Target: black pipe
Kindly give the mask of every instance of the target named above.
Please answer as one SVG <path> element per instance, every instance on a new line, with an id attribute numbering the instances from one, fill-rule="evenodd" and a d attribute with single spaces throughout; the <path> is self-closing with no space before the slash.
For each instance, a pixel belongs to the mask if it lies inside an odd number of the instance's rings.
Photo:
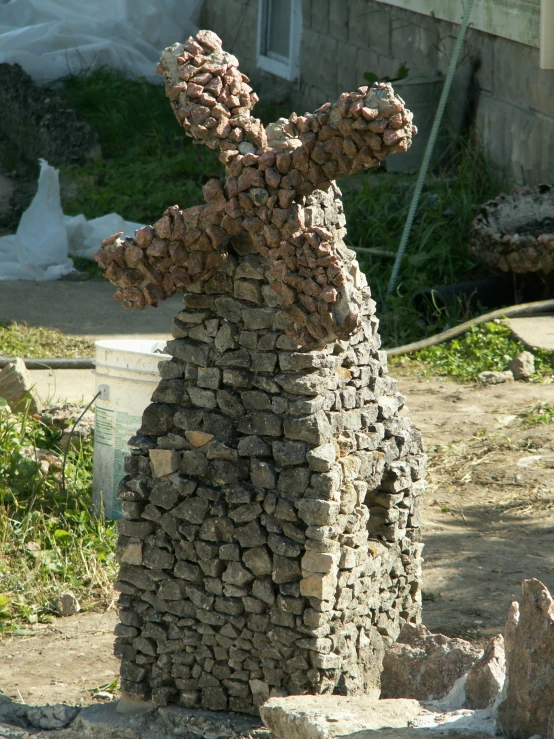
<path id="1" fill-rule="evenodd" d="M 514 286 L 512 280 L 501 277 L 494 277 L 450 285 L 435 286 L 418 291 L 412 297 L 413 304 L 417 311 L 429 319 L 437 310 L 442 311 L 451 308 L 460 301 L 464 310 L 469 309 L 474 310 L 480 307 L 493 308 L 509 305 L 514 299 Z"/>
<path id="2" fill-rule="evenodd" d="M 65 369 L 95 369 L 95 360 L 92 358 L 47 358 L 43 359 L 23 358 L 26 368 L 31 369 L 43 370 L 48 369 L 56 370 Z M 4 367 L 10 363 L 15 361 L 16 357 L 0 357 L 0 369 Z"/>

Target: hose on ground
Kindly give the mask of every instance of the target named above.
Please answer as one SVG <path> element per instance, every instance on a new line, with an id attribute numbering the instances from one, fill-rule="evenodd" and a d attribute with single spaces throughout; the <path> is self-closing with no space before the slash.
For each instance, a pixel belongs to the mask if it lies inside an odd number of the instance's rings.
<path id="1" fill-rule="evenodd" d="M 396 356 L 409 353 L 430 347 L 435 345 L 452 339 L 468 331 L 474 326 L 500 318 L 522 316 L 554 310 L 554 299 L 521 304 L 495 310 L 472 319 L 459 325 L 435 335 L 419 341 L 386 350 L 388 356 Z"/>

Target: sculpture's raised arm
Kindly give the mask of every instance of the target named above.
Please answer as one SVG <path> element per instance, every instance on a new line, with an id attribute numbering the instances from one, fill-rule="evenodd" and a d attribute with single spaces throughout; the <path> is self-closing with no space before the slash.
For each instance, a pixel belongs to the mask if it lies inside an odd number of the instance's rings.
<path id="1" fill-rule="evenodd" d="M 143 309 L 169 297 L 177 290 L 187 290 L 193 283 L 209 280 L 214 274 L 214 269 L 227 257 L 226 244 L 232 236 L 240 233 L 243 223 L 239 213 L 224 197 L 221 180 L 212 179 L 204 186 L 203 190 L 207 203 L 182 210 L 176 205 L 167 209 L 161 218 L 152 226 L 145 226 L 137 231 L 134 238 L 121 239 L 121 233 L 110 237 L 103 242 L 95 257 L 110 282 L 119 288 L 115 296 L 127 308 Z"/>

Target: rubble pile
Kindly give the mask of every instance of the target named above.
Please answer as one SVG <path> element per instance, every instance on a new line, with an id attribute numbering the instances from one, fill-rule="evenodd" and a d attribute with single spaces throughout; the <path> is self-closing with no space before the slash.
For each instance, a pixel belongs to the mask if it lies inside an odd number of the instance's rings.
<path id="1" fill-rule="evenodd" d="M 204 188 L 207 204 L 183 211 L 172 207 L 156 225 L 139 230 L 134 239 L 108 238 L 97 257 L 125 306 L 142 308 L 179 289 L 185 290 L 183 310 L 176 315 L 167 352 L 173 358 L 159 363 L 162 379 L 144 413 L 120 487 L 123 512 L 118 545 L 120 622 L 116 628 L 115 654 L 121 659 L 122 691 L 127 695 L 167 704 L 255 714 L 268 697 L 299 693 L 359 693 L 378 689 L 383 656 L 406 622 L 418 623 L 421 611 L 419 517 L 425 464 L 420 435 L 400 413 L 405 400 L 387 372 L 386 352 L 381 351 L 374 301 L 353 253 L 344 246 L 344 216 L 335 177 L 375 165 L 389 153 L 408 147 L 412 133 L 411 118 L 388 84 L 342 95 L 337 105 L 325 105 L 312 116 L 295 116 L 265 129 L 249 114 L 256 98 L 216 35 L 202 30 L 195 38 L 164 51 L 161 64 L 168 94 L 184 128 L 200 142 L 220 147 L 229 175 L 225 182 L 211 181 Z"/>

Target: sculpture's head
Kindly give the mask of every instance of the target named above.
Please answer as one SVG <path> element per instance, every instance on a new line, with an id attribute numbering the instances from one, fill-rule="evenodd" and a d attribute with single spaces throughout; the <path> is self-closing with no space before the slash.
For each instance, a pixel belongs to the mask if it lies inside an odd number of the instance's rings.
<path id="1" fill-rule="evenodd" d="M 127 308 L 154 305 L 177 290 L 197 289 L 211 279 L 227 258 L 229 241 L 247 235 L 258 252 L 271 264 L 269 283 L 281 297 L 284 311 L 291 323 L 288 333 L 301 347 L 312 348 L 334 338 L 348 338 L 359 325 L 356 292 L 362 283 L 354 258 L 341 241 L 345 230 L 313 224 L 306 215 L 306 199 L 317 191 L 327 191 L 336 179 L 377 166 L 390 154 L 406 151 L 416 130 L 402 100 L 396 96 L 390 84 L 380 83 L 341 95 L 336 104 L 326 103 L 312 114 L 284 117 L 266 127 L 250 113 L 258 99 L 248 84 L 248 78 L 239 72 L 237 59 L 221 49 L 221 40 L 212 31 L 201 31 L 184 44 L 175 44 L 164 51 L 157 71 L 165 77 L 166 92 L 178 121 L 195 142 L 220 151 L 219 157 L 226 168 L 226 180 L 210 180 L 203 188 L 206 204 L 181 210 L 176 206 L 168 209 L 157 223 L 137 231 L 135 238 L 122 241 L 118 235 L 105 241 L 96 257 L 110 280 L 120 288 L 116 296 Z"/>

